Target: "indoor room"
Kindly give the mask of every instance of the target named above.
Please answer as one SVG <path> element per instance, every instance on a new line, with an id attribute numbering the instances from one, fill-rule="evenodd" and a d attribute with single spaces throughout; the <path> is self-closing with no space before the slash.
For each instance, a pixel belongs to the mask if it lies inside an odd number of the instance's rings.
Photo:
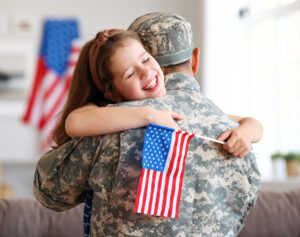
<path id="1" fill-rule="evenodd" d="M 213 103 L 208 105 L 203 104 L 202 108 L 216 107 L 215 111 L 221 111 L 214 115 L 209 111 L 199 117 L 198 125 L 202 130 L 192 129 L 186 132 L 204 131 L 194 135 L 193 142 L 197 138 L 204 153 L 209 149 L 224 150 L 224 146 L 215 142 L 222 133 L 220 129 L 227 123 L 223 116 L 232 115 L 255 119 L 263 128 L 262 136 L 255 140 L 246 140 L 252 146 L 249 155 L 240 158 L 236 156 L 229 158 L 235 160 L 234 169 L 253 170 L 258 173 L 254 196 L 251 204 L 243 206 L 244 212 L 239 217 L 239 226 L 226 231 L 222 229 L 226 224 L 221 223 L 223 213 L 210 209 L 215 214 L 210 216 L 204 211 L 185 215 L 206 216 L 208 223 L 213 223 L 213 215 L 221 224 L 206 233 L 200 225 L 186 228 L 190 228 L 190 232 L 183 235 L 179 231 L 177 236 L 258 236 L 299 236 L 300 204 L 300 123 L 300 0 L 224 0 L 157 0 L 147 1 L 143 0 L 81 1 L 76 0 L 48 1 L 28 0 L 24 2 L 15 0 L 0 0 L 0 224 L 0 236 L 84 236 L 83 203 L 69 211 L 55 212 L 46 208 L 46 201 L 36 200 L 34 193 L 34 186 L 42 186 L 43 173 L 36 170 L 40 159 L 54 144 L 49 138 L 59 120 L 59 116 L 66 102 L 73 74 L 81 51 L 85 43 L 94 38 L 97 32 L 116 28 L 125 30 L 139 17 L 149 13 L 169 13 L 179 15 L 189 22 L 192 28 L 194 47 L 199 48 L 198 65 L 194 75 L 202 97 Z M 188 160 L 183 165 L 183 197 L 190 171 L 200 180 L 198 186 L 207 178 L 201 176 L 215 165 L 208 165 L 206 171 L 192 165 L 190 170 Z M 247 178 L 247 189 L 250 194 L 252 174 L 240 170 L 241 183 Z M 223 180 L 229 181 L 223 175 L 223 169 L 218 181 L 211 182 L 211 193 L 217 191 Z M 179 129 L 186 128 L 186 122 L 193 121 L 184 115 L 183 121 L 178 121 Z M 178 224 L 184 214 L 180 215 L 184 204 L 188 197 L 181 200 L 179 195 L 180 202 Z M 238 188 L 230 196 L 239 196 L 239 181 L 232 181 Z M 190 142 L 190 150 L 186 148 L 187 160 L 194 151 Z M 14 215 L 18 216 L 15 227 L 6 226 L 16 217 Z M 140 231 L 136 236 L 152 236 L 148 232 Z M 125 139 L 131 127 L 122 132 L 121 139 Z M 195 109 L 186 113 L 192 116 L 200 112 Z M 67 231 L 65 227 L 78 226 L 72 231 Z M 198 159 L 211 159 L 201 153 Z M 84 184 L 93 187 L 92 178 Z M 173 234 L 155 234 L 153 236 L 173 236 Z M 141 157 L 142 150 L 131 153 Z M 216 121 L 201 119 L 212 116 Z M 201 187 L 211 200 L 210 192 Z M 91 235 L 86 236 L 103 236 L 92 231 Z M 128 235 L 130 227 L 121 232 Z M 99 134 L 94 133 L 83 137 L 93 137 Z M 68 148 L 70 153 L 75 149 L 75 145 Z M 163 21 L 159 22 L 158 27 L 164 28 Z M 60 170 L 51 163 L 54 172 Z M 82 169 L 78 176 L 85 174 L 86 170 Z M 256 131 L 249 129 L 245 136 Z M 52 158 L 61 159 L 64 153 Z M 181 103 L 176 103 L 175 108 L 180 108 Z M 242 126 L 243 120 L 238 120 L 238 125 Z M 230 135 L 222 143 L 229 142 Z M 91 178 L 95 171 L 86 175 Z M 53 183 L 52 190 L 59 184 Z M 191 195 L 197 196 L 194 191 L 190 191 Z M 115 99 L 113 103 L 124 101 Z M 32 209 L 31 215 L 26 208 Z M 146 88 L 152 87 L 152 81 Z M 167 43 L 163 43 L 164 47 L 168 48 Z M 183 115 L 188 108 L 183 108 Z M 78 136 L 74 141 L 81 141 Z M 228 173 L 231 178 L 235 173 Z M 121 157 L 118 166 L 122 165 Z M 219 207 L 226 212 L 227 208 Z M 89 72 L 93 80 L 93 72 Z M 110 134 L 121 130 L 113 130 Z M 231 192 L 225 187 L 226 193 Z M 226 205 L 231 202 L 226 199 Z M 59 202 L 53 197 L 53 202 Z M 121 114 L 116 116 L 122 118 Z"/>

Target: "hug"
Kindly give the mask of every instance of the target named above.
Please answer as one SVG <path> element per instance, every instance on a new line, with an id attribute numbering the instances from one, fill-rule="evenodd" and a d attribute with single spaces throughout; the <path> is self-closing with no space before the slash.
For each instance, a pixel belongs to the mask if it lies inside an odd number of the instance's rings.
<path id="1" fill-rule="evenodd" d="M 200 49 L 194 46 L 191 24 L 178 15 L 163 13 L 150 13 L 138 18 L 129 26 L 128 30 L 112 29 L 99 32 L 96 37 L 85 44 L 81 52 L 72 80 L 67 100 L 59 121 L 53 132 L 54 149 L 44 154 L 38 162 L 34 179 L 34 195 L 45 207 L 58 211 L 67 210 L 87 200 L 91 208 L 85 233 L 90 236 L 235 236 L 240 232 L 251 207 L 255 204 L 260 187 L 260 174 L 256 164 L 256 158 L 251 149 L 251 144 L 259 141 L 262 135 L 262 125 L 253 118 L 228 115 L 202 94 L 194 75 L 198 71 Z M 183 182 L 179 197 L 180 203 L 177 218 L 172 218 L 162 215 L 149 215 L 134 212 L 142 166 L 145 129 L 150 123 L 214 138 L 224 143 L 223 145 L 197 138 L 191 139 L 184 162 L 182 176 Z"/>

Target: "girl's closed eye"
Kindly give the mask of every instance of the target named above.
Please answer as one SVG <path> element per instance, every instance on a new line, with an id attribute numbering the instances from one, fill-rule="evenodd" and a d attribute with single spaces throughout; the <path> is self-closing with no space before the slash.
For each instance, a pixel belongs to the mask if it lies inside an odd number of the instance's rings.
<path id="1" fill-rule="evenodd" d="M 127 78 L 131 78 L 134 74 L 134 71 L 130 73 L 127 77 Z"/>
<path id="2" fill-rule="evenodd" d="M 148 57 L 142 61 L 144 62 L 142 63 L 146 63 L 150 61 L 150 57 Z"/>

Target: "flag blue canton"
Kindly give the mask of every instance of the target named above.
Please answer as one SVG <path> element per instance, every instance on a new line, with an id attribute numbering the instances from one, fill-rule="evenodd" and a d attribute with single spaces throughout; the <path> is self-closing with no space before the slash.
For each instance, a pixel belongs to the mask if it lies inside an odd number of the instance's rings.
<path id="1" fill-rule="evenodd" d="M 163 171 L 165 166 L 166 160 L 167 159 L 170 148 L 172 136 L 172 134 L 175 130 L 171 128 L 161 126 L 154 124 L 149 124 L 148 128 L 147 126 L 144 142 L 143 155 L 143 168 L 150 169 L 158 171 Z"/>
<path id="2" fill-rule="evenodd" d="M 60 77 L 64 73 L 67 67 L 69 53 L 70 51 L 71 43 L 74 39 L 79 37 L 78 26 L 77 20 L 46 20 L 44 29 L 43 40 L 41 51 L 41 56 L 44 57 L 47 66 L 56 72 Z"/>

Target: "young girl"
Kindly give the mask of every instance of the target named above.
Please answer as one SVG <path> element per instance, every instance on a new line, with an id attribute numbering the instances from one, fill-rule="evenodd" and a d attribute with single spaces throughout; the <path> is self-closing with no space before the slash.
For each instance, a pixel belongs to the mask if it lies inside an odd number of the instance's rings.
<path id="1" fill-rule="evenodd" d="M 88 42 L 83 48 L 78 61 L 71 84 L 66 105 L 62 113 L 62 117 L 53 134 L 54 141 L 59 146 L 68 141 L 71 137 L 100 135 L 112 133 L 146 126 L 150 123 L 154 123 L 164 126 L 178 129 L 178 125 L 173 121 L 184 119 L 181 115 L 175 112 L 166 110 L 159 111 L 149 107 L 104 107 L 109 103 L 114 103 L 129 100 L 139 100 L 164 96 L 166 93 L 164 82 L 164 76 L 161 68 L 151 55 L 145 50 L 139 38 L 135 33 L 123 30 L 113 29 L 100 32 L 96 35 L 95 39 Z M 240 123 L 240 127 L 229 130 L 222 134 L 218 139 L 223 141 L 228 140 L 222 147 L 239 158 L 243 157 L 250 151 L 251 143 L 259 141 L 261 137 L 261 126 L 259 122 L 252 118 L 244 118 L 237 116 L 230 116 L 235 120 Z"/>
<path id="2" fill-rule="evenodd" d="M 123 30 L 113 29 L 100 32 L 96 35 L 95 39 L 86 43 L 82 50 L 72 79 L 66 104 L 62 112 L 61 118 L 53 133 L 53 139 L 58 147 L 74 136 L 88 136 L 106 134 L 124 130 L 147 126 L 150 122 L 174 128 L 179 128 L 173 119 L 179 120 L 184 118 L 180 115 L 172 111 L 165 110 L 161 111 L 153 109 L 149 107 L 104 107 L 109 103 L 114 103 L 129 100 L 139 100 L 164 96 L 166 93 L 164 82 L 164 76 L 162 70 L 159 65 L 149 53 L 147 53 L 138 37 L 135 33 Z"/>

